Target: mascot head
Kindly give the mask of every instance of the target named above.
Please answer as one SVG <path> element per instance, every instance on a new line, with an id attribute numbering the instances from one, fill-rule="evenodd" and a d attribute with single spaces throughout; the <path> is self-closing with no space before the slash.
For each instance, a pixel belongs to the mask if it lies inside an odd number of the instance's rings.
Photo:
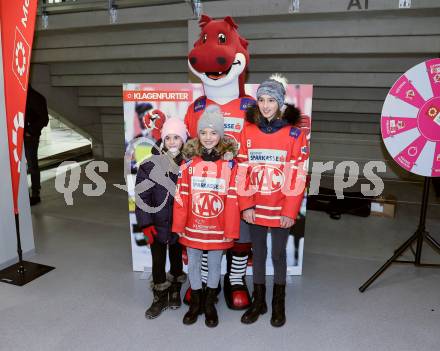
<path id="1" fill-rule="evenodd" d="M 247 50 L 248 42 L 238 34 L 237 29 L 238 27 L 230 16 L 220 20 L 214 20 L 208 16 L 202 15 L 199 23 L 201 30 L 200 38 L 195 42 L 194 47 L 188 55 L 188 63 L 191 70 L 196 76 L 200 78 L 205 85 L 212 87 L 222 87 L 236 80 L 240 91 L 240 96 L 244 95 L 245 70 L 249 62 L 249 54 Z"/>
<path id="2" fill-rule="evenodd" d="M 146 131 L 151 134 L 151 135 L 155 140 L 159 140 L 161 137 L 161 131 L 164 124 L 166 120 L 166 118 L 165 114 L 161 111 L 157 109 L 155 109 L 150 112 L 146 114 L 145 115 L 143 119 L 144 126 Z"/>

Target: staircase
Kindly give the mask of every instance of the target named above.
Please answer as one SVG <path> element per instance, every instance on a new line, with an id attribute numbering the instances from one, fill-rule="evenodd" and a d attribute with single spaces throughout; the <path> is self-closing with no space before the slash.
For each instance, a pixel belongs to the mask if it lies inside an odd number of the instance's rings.
<path id="1" fill-rule="evenodd" d="M 400 75 L 415 64 L 430 58 L 438 57 L 440 50 L 440 4 L 437 0 L 413 1 L 411 9 L 400 8 L 397 0 L 366 1 L 334 0 L 299 0 L 299 12 L 289 13 L 290 0 L 221 0 L 215 1 L 202 1 L 203 12 L 215 18 L 230 15 L 239 25 L 239 31 L 249 42 L 251 56 L 248 83 L 259 83 L 274 72 L 283 72 L 291 83 L 308 83 L 314 85 L 312 136 L 312 161 L 352 160 L 362 164 L 370 160 L 384 160 L 387 165 L 386 178 L 412 178 L 394 166 L 382 144 L 380 134 L 380 114 L 383 102 L 389 88 Z M 117 9 L 117 20 L 112 23 L 107 1 L 77 1 L 45 6 L 48 27 L 44 29 L 40 10 L 32 60 L 32 82 L 35 88 L 47 96 L 50 108 L 92 139 L 95 155 L 107 158 L 122 158 L 124 149 L 122 82 L 187 82 L 190 78 L 185 57 L 200 32 L 189 2 L 164 0 L 147 1 L 131 0 L 110 1 Z"/>

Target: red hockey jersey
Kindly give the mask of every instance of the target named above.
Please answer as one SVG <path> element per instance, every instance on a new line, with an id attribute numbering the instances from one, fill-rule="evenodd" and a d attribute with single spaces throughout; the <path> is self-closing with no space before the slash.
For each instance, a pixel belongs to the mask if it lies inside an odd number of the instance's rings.
<path id="1" fill-rule="evenodd" d="M 296 220 L 303 197 L 307 173 L 308 145 L 305 132 L 298 128 L 291 126 L 285 126 L 275 133 L 269 134 L 263 132 L 254 124 L 247 124 L 241 136 L 241 146 L 238 157 L 239 165 L 237 181 L 240 211 L 250 208 L 255 208 L 255 224 L 272 227 L 280 227 L 280 216 L 286 216 Z"/>
<path id="2" fill-rule="evenodd" d="M 233 239 L 239 239 L 239 226 L 240 218 L 235 183 L 237 165 L 235 161 L 220 160 L 213 162 L 205 161 L 199 156 L 195 156 L 193 160 L 181 166 L 176 192 L 173 211 L 173 220 L 172 231 L 178 233 L 180 237 L 179 242 L 186 246 L 203 250 L 221 250 L 231 248 L 234 244 Z"/>
<path id="3" fill-rule="evenodd" d="M 203 113 L 207 106 L 214 104 L 218 105 L 220 107 L 224 117 L 224 134 L 233 138 L 238 146 L 240 141 L 240 135 L 243 129 L 245 120 L 246 109 L 250 106 L 255 104 L 255 100 L 250 96 L 243 97 L 232 100 L 226 104 L 220 105 L 204 96 L 197 99 L 189 106 L 185 117 L 185 121 L 189 134 L 190 138 L 196 138 L 198 133 L 197 128 L 198 121 Z"/>

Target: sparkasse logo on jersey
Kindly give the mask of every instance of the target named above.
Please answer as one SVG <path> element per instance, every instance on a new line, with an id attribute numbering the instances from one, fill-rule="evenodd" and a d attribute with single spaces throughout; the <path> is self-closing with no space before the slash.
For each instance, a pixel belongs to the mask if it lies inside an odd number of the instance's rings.
<path id="1" fill-rule="evenodd" d="M 244 121 L 243 119 L 234 117 L 224 117 L 224 131 L 227 132 L 235 132 L 237 133 L 241 131 L 243 127 Z"/>
<path id="2" fill-rule="evenodd" d="M 250 163 L 267 163 L 278 164 L 286 162 L 287 150 L 264 149 L 249 149 L 248 152 L 248 158 Z"/>
<path id="3" fill-rule="evenodd" d="M 220 178 L 204 177 L 199 177 L 195 176 L 191 178 L 192 184 L 192 190 L 204 190 L 221 192 L 225 192 L 226 188 L 226 184 L 225 180 Z"/>

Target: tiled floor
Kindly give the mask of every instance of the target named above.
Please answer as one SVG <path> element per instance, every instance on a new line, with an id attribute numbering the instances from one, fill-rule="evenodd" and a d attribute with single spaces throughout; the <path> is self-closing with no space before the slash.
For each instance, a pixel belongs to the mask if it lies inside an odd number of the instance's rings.
<path id="1" fill-rule="evenodd" d="M 269 325 L 270 312 L 253 325 L 240 324 L 241 312 L 228 310 L 221 296 L 218 306 L 220 321 L 218 328 L 210 329 L 204 325 L 203 315 L 194 326 L 184 326 L 181 321 L 187 307 L 174 311 L 166 311 L 157 320 L 145 320 L 143 311 L 151 302 L 152 296 L 140 274 L 131 272 L 130 240 L 128 230 L 127 195 L 110 184 L 122 183 L 122 165 L 113 162 L 104 176 L 108 185 L 102 197 L 85 197 L 79 190 L 73 194 L 74 206 L 66 206 L 62 195 L 54 190 L 53 171 L 45 172 L 41 204 L 32 209 L 37 253 L 33 261 L 55 266 L 55 270 L 22 288 L 4 284 L 0 286 L 0 350 L 88 351 L 153 350 L 298 350 L 305 351 L 404 350 L 433 351 L 438 349 L 440 341 L 440 270 L 432 268 L 417 268 L 410 266 L 394 265 L 363 294 L 358 292 L 358 287 L 392 254 L 394 249 L 414 231 L 417 224 L 418 205 L 399 204 L 396 219 L 375 217 L 361 218 L 346 215 L 339 221 L 331 220 L 325 213 L 309 211 L 307 217 L 304 270 L 303 276 L 290 278 L 287 289 L 287 324 L 278 330 Z M 428 215 L 428 228 L 435 237 L 440 238 L 440 210 L 438 206 L 431 206 Z M 411 198 L 418 199 L 421 190 L 419 184 L 402 188 Z M 440 258 L 424 247 L 425 258 L 434 261 Z"/>

